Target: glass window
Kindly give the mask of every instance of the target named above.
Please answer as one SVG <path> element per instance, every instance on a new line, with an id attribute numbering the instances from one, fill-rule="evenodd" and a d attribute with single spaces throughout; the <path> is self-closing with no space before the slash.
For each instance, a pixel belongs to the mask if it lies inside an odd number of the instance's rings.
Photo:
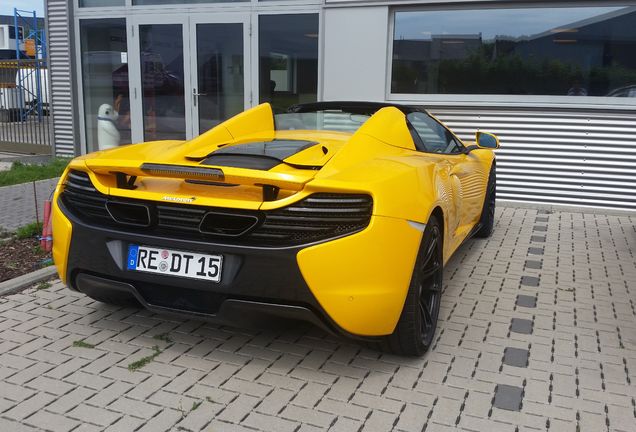
<path id="1" fill-rule="evenodd" d="M 270 102 L 276 112 L 281 112 L 291 105 L 298 103 L 313 102 L 317 101 L 318 63 L 318 14 L 290 14 L 288 15 L 260 15 L 259 20 L 259 61 L 260 83 L 259 88 L 260 102 Z"/>
<path id="2" fill-rule="evenodd" d="M 367 114 L 354 113 L 338 110 L 318 110 L 320 111 L 297 113 L 280 113 L 275 115 L 275 126 L 276 130 L 323 130 L 347 132 L 356 132 L 371 116 Z"/>
<path id="3" fill-rule="evenodd" d="M 604 96 L 629 96 L 636 83 L 636 7 L 572 7 L 568 8 L 541 8 L 428 11 L 399 11 L 395 13 L 391 93 L 422 94 L 494 94 L 517 95 Z"/>
<path id="4" fill-rule="evenodd" d="M 79 0 L 79 7 L 102 7 L 121 6 L 125 6 L 125 0 Z"/>
<path id="5" fill-rule="evenodd" d="M 133 0 L 132 4 L 136 6 L 139 5 L 171 5 L 181 4 L 210 3 L 229 3 L 244 2 L 248 2 L 251 0 L 187 0 L 183 1 L 175 0 Z"/>
<path id="6" fill-rule="evenodd" d="M 449 154 L 462 152 L 464 148 L 455 138 L 450 131 L 427 114 L 420 112 L 412 112 L 407 115 L 407 119 L 410 124 L 413 138 L 417 149 L 429 153 L 440 153 Z"/>
<path id="7" fill-rule="evenodd" d="M 131 142 L 127 41 L 125 19 L 80 20 L 81 59 L 87 148 L 91 151 L 113 147 Z"/>
<path id="8" fill-rule="evenodd" d="M 198 87 L 196 99 L 196 106 L 199 118 L 199 133 L 203 133 L 223 121 L 243 111 L 245 107 L 244 94 L 244 54 L 243 23 L 216 23 L 214 24 L 196 24 L 197 69 Z"/>
<path id="9" fill-rule="evenodd" d="M 139 26 L 140 45 L 141 59 L 142 98 L 144 129 L 144 141 L 178 139 L 186 139 L 185 113 L 184 76 L 183 31 L 181 24 L 153 24 Z"/>

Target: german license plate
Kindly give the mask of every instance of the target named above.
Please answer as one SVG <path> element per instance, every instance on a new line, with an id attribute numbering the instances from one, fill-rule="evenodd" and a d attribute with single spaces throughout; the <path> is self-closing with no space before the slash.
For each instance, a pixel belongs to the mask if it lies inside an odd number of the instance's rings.
<path id="1" fill-rule="evenodd" d="M 172 250 L 136 245 L 129 245 L 127 261 L 127 270 L 147 272 L 190 278 L 208 280 L 214 282 L 220 282 L 221 278 L 222 262 L 222 256 Z"/>

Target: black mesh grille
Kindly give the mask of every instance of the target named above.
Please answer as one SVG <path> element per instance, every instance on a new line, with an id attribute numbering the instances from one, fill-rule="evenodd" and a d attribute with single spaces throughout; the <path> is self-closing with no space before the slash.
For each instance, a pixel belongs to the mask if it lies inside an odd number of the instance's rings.
<path id="1" fill-rule="evenodd" d="M 148 227 L 131 227 L 113 220 L 106 208 L 108 197 L 96 190 L 86 173 L 78 171 L 70 171 L 61 197 L 68 210 L 85 223 L 98 226 L 115 227 L 119 230 L 150 234 L 166 237 L 175 237 L 198 240 L 217 240 L 227 244 L 233 244 L 274 247 L 300 245 L 337 237 L 361 230 L 369 224 L 373 204 L 370 196 L 362 194 L 339 194 L 317 193 L 289 206 L 280 209 L 265 211 L 252 211 L 224 208 L 162 203 L 148 201 L 115 199 L 122 202 L 143 203 L 149 207 L 151 223 Z M 200 231 L 201 222 L 208 212 L 221 213 L 226 217 L 236 215 L 238 225 L 245 222 L 245 216 L 255 217 L 259 221 L 245 232 L 238 231 L 241 235 L 220 235 Z"/>
<path id="2" fill-rule="evenodd" d="M 73 209 L 74 214 L 82 219 L 92 221 L 95 223 L 104 223 L 108 224 L 114 222 L 106 209 L 107 197 L 98 191 L 93 185 L 87 173 L 79 171 L 70 171 L 66 179 L 65 187 L 63 193 L 63 198 L 64 202 L 69 209 Z"/>

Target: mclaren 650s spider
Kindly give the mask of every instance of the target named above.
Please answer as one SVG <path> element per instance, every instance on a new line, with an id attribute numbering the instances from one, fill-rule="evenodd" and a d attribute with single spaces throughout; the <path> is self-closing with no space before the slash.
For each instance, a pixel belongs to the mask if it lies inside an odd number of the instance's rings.
<path id="1" fill-rule="evenodd" d="M 422 108 L 384 103 L 354 102 L 327 102 L 295 105 L 275 116 L 269 103 L 262 104 L 233 117 L 192 140 L 146 142 L 88 154 L 72 160 L 55 190 L 52 214 L 54 259 L 60 278 L 70 287 L 104 303 L 139 304 L 152 311 L 174 313 L 235 326 L 251 326 L 279 317 L 309 321 L 329 331 L 396 354 L 417 356 L 424 354 L 433 341 L 439 313 L 444 266 L 457 248 L 471 236 L 488 237 L 493 229 L 495 209 L 495 150 L 500 145 L 494 135 L 477 131 L 475 142 L 464 142 Z"/>

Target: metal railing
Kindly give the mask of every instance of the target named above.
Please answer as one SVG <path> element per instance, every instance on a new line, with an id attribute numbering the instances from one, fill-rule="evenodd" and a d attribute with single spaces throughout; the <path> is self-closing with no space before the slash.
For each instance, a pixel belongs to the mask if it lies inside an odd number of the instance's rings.
<path id="1" fill-rule="evenodd" d="M 25 153 L 51 154 L 51 145 L 49 95 L 49 81 L 47 64 L 45 60 L 33 59 L 21 59 L 19 60 L 0 60 L 0 151 L 5 151 Z"/>

